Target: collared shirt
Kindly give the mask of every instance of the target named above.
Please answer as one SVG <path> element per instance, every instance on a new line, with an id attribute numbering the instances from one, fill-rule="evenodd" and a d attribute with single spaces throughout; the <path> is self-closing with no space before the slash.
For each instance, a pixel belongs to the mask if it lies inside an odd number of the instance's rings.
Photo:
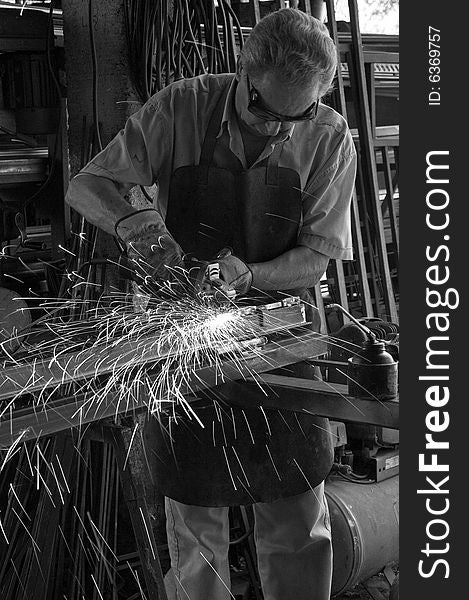
<path id="1" fill-rule="evenodd" d="M 218 167 L 248 169 L 234 105 L 234 97 L 237 84 L 233 74 L 206 75 L 174 82 L 150 98 L 141 109 L 128 119 L 125 126 L 106 147 L 84 167 L 80 173 L 87 173 L 109 178 L 117 184 L 122 194 L 135 185 L 149 186 L 158 183 L 158 208 L 164 218 L 166 214 L 171 176 L 178 167 L 198 165 L 202 145 L 210 117 L 222 90 L 229 86 L 218 138 L 221 145 L 229 148 L 231 152 L 214 152 L 214 162 Z M 350 224 L 350 204 L 356 169 L 356 154 L 349 130 L 343 117 L 329 107 L 321 104 L 315 120 L 294 123 L 289 130 L 269 139 L 264 149 L 250 168 L 254 168 L 271 154 L 276 144 L 283 144 L 278 166 L 293 169 L 299 173 L 302 193 L 302 222 L 299 230 L 298 245 L 307 246 L 332 258 L 349 259 L 353 258 Z"/>

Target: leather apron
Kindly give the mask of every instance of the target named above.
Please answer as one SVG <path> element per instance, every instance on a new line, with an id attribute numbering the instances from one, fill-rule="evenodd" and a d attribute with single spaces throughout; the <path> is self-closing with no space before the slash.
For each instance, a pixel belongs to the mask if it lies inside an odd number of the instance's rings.
<path id="1" fill-rule="evenodd" d="M 307 414 L 274 409 L 240 408 L 229 405 L 230 396 L 242 394 L 242 386 L 233 382 L 198 395 L 197 414 L 205 428 L 181 413 L 176 417 L 167 417 L 163 428 L 156 419 L 151 420 L 145 432 L 156 449 L 156 476 L 160 490 L 164 495 L 187 504 L 207 506 L 224 506 L 267 502 L 301 493 L 319 484 L 329 472 L 334 457 L 327 419 Z M 185 251 L 193 253 L 201 260 L 211 260 L 222 247 L 230 246 L 235 254 L 247 262 L 260 262 L 273 259 L 296 245 L 301 215 L 301 189 L 299 175 L 296 171 L 278 166 L 282 145 L 278 143 L 269 158 L 246 171 L 237 159 L 238 169 L 221 168 L 212 162 L 227 93 L 227 88 L 221 94 L 207 129 L 198 165 L 178 168 L 172 175 L 166 222 L 167 228 Z M 302 363 L 284 369 L 288 375 L 312 377 L 315 369 Z M 307 298 L 309 294 L 304 290 L 290 290 L 292 294 Z M 267 293 L 260 303 L 272 301 L 272 293 Z"/>

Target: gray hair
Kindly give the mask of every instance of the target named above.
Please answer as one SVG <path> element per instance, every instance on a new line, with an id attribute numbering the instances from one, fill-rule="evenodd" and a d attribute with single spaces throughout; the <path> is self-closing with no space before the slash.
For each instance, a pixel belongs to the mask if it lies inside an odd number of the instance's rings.
<path id="1" fill-rule="evenodd" d="M 260 20 L 250 33 L 241 51 L 240 62 L 251 76 L 262 75 L 266 72 L 274 72 L 286 85 L 297 86 L 309 85 L 313 79 L 321 83 L 321 96 L 329 91 L 337 66 L 337 51 L 326 27 L 321 21 L 297 9 L 285 8 L 269 14 Z"/>

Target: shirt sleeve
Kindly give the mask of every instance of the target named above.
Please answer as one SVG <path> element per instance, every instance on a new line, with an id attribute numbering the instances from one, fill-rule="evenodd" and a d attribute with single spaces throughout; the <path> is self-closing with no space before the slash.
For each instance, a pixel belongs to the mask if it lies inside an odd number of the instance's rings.
<path id="1" fill-rule="evenodd" d="M 170 139 L 169 134 L 171 128 L 169 124 L 170 118 L 169 112 L 161 98 L 160 93 L 151 98 L 143 107 L 129 118 L 124 127 L 99 154 L 94 157 L 78 174 L 91 174 L 101 176 L 112 180 L 117 184 L 121 193 L 125 193 L 135 185 L 150 186 L 158 180 L 158 174 L 169 154 Z"/>
<path id="2" fill-rule="evenodd" d="M 318 173 L 310 177 L 303 193 L 303 220 L 297 244 L 306 246 L 334 259 L 353 260 L 353 254 L 350 207 L 356 172 L 356 154 L 349 130 L 343 141 L 331 157 L 326 162 Z"/>

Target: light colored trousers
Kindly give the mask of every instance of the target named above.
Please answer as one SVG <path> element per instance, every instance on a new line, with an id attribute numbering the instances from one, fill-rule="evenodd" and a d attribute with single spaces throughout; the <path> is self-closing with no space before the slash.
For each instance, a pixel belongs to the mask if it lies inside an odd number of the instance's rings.
<path id="1" fill-rule="evenodd" d="M 329 515 L 323 483 L 313 490 L 271 503 L 258 503 L 253 505 L 255 520 L 254 532 L 259 572 L 264 600 L 329 600 L 332 574 L 332 548 Z M 228 560 L 229 534 L 228 507 L 204 507 L 187 505 L 166 498 L 166 510 L 168 542 L 176 594 L 169 597 L 181 600 L 229 600 L 233 598 L 230 592 L 230 576 Z"/>

